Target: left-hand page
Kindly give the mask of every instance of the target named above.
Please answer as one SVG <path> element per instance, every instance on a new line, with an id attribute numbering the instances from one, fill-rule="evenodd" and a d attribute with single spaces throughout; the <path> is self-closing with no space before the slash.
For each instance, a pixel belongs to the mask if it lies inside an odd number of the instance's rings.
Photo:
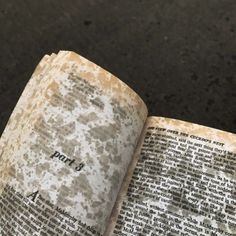
<path id="1" fill-rule="evenodd" d="M 57 54 L 46 56 L 40 62 L 20 98 L 0 139 L 0 235 L 102 235 L 105 229 L 122 182 L 133 154 L 147 116 L 147 109 L 140 97 L 126 85 L 108 72 L 84 58 L 72 52 L 62 51 Z"/>

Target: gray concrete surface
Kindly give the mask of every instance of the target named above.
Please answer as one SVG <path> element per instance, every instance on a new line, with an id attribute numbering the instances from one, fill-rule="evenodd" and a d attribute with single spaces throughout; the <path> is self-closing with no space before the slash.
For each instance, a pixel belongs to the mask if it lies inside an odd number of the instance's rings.
<path id="1" fill-rule="evenodd" d="M 236 12 L 236 0 L 230 0 L 131 0 L 88 0 L 84 1 L 80 0 L 27 0 L 23 1 L 13 0 L 0 0 L 0 44 L 1 48 L 0 59 L 0 133 L 2 132 L 10 115 L 32 72 L 42 56 L 47 53 L 56 52 L 61 49 L 72 50 L 77 52 L 110 71 L 136 90 L 148 105 L 150 115 L 165 116 L 189 121 L 229 131 L 236 132 Z"/>

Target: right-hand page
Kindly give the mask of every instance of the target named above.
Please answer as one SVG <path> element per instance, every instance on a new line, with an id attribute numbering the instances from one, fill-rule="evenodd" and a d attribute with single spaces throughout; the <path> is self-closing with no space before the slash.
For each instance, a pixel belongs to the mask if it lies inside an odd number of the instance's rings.
<path id="1" fill-rule="evenodd" d="M 124 199 L 113 235 L 143 235 L 147 236 L 162 235 L 176 235 L 180 236 L 195 235 L 226 235 L 231 236 L 236 235 L 236 134 L 234 134 L 182 121 L 172 119 L 157 117 L 148 118 L 141 145 L 137 153 L 137 162 L 129 185 L 127 194 Z"/>

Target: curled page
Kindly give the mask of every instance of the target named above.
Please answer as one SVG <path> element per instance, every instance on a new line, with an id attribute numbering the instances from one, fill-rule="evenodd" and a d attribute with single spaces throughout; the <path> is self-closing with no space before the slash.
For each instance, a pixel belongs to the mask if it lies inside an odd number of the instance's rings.
<path id="1" fill-rule="evenodd" d="M 88 60 L 72 52 L 62 51 L 55 55 L 45 56 L 39 64 L 26 87 L 9 121 L 0 141 L 0 235 L 18 235 L 102 235 L 105 229 L 122 182 L 147 116 L 147 110 L 145 105 L 135 92 L 114 76 Z"/>

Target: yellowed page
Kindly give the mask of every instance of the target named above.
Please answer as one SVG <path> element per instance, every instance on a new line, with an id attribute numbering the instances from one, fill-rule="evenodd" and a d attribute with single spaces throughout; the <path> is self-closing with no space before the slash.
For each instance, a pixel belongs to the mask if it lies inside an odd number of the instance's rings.
<path id="1" fill-rule="evenodd" d="M 146 122 L 143 128 L 143 130 L 140 136 L 139 141 L 135 150 L 134 154 L 130 163 L 127 171 L 123 181 L 119 192 L 117 196 L 116 201 L 114 206 L 110 217 L 107 226 L 104 236 L 108 236 L 112 235 L 115 227 L 118 222 L 118 216 L 119 216 L 123 201 L 127 198 L 127 194 L 129 185 L 131 180 L 140 155 L 141 148 L 144 140 L 148 123 Z"/>
<path id="2" fill-rule="evenodd" d="M 110 230 L 110 235 L 119 236 L 144 235 L 148 236 L 159 235 L 198 235 L 202 236 L 209 235 L 236 235 L 236 221 L 235 210 L 236 196 L 235 192 L 236 180 L 236 135 L 234 134 L 186 122 L 167 118 L 157 117 L 149 117 L 143 134 L 143 138 L 138 148 L 128 176 L 129 182 L 122 191 L 122 198 L 117 206 L 120 212 L 118 216 L 114 214 L 113 219 L 117 221 L 114 231 Z"/>
<path id="3" fill-rule="evenodd" d="M 114 76 L 88 60 L 72 52 L 62 51 L 56 55 L 46 56 L 40 63 L 20 99 L 0 140 L 0 184 L 1 188 L 0 201 L 0 235 L 44 235 L 48 234 L 57 235 L 102 235 L 105 229 L 119 190 L 147 116 L 147 110 L 145 105 L 135 92 Z"/>

